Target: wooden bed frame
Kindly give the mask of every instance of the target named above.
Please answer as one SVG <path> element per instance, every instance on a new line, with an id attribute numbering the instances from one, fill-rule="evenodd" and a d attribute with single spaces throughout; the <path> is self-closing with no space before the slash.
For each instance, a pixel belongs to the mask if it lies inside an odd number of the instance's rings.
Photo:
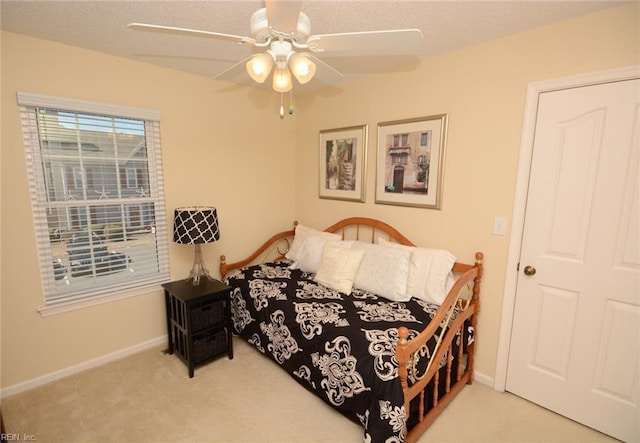
<path id="1" fill-rule="evenodd" d="M 452 268 L 457 280 L 429 325 L 417 336 L 412 340 L 408 339 L 409 330 L 403 326 L 398 329 L 399 338 L 396 349 L 396 358 L 398 362 L 398 374 L 405 396 L 405 409 L 408 423 L 410 418 L 417 423 L 405 434 L 405 442 L 415 442 L 465 385 L 473 383 L 475 344 L 477 340 L 477 317 L 480 306 L 480 284 L 483 273 L 483 253 L 476 252 L 474 265 L 456 262 Z M 356 240 L 376 243 L 379 236 L 406 246 L 416 246 L 396 229 L 381 221 L 363 217 L 353 217 L 339 221 L 323 231 L 341 234 L 343 240 Z M 294 222 L 294 229 L 275 234 L 245 259 L 228 264 L 224 255 L 220 256 L 220 272 L 223 279 L 228 272 L 254 264 L 283 259 L 293 239 L 297 222 Z M 409 381 L 409 368 L 414 365 L 419 358 L 419 352 L 434 335 L 439 325 L 446 321 L 449 325 L 447 332 L 438 338 L 438 344 L 424 374 L 410 386 Z M 463 362 L 466 357 L 466 365 L 461 364 L 457 365 L 457 371 L 452 371 L 453 351 L 453 340 L 467 323 L 473 327 L 473 342 L 458 347 L 458 361 Z M 424 401 L 431 381 L 441 389 L 432 389 L 431 400 L 433 406 L 427 411 L 424 410 Z M 445 380 L 441 380 L 440 365 L 431 362 L 440 362 L 447 356 Z M 410 402 L 417 397 L 419 406 L 417 411 L 411 411 Z M 450 322 L 451 313 L 456 306 L 460 311 L 454 321 Z M 464 288 L 469 289 L 465 298 Z"/>

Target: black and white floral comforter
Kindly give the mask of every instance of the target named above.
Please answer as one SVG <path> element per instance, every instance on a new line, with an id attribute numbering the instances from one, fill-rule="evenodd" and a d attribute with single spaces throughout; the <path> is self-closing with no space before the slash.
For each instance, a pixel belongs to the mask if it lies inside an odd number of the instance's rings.
<path id="1" fill-rule="evenodd" d="M 296 269 L 289 269 L 288 261 L 252 266 L 229 273 L 224 281 L 233 287 L 231 309 L 235 331 L 283 367 L 299 382 L 342 413 L 358 420 L 365 428 L 364 441 L 381 442 L 401 442 L 404 438 L 406 418 L 403 393 L 397 374 L 398 365 L 394 355 L 398 326 L 406 326 L 410 331 L 410 339 L 425 328 L 438 309 L 437 305 L 415 299 L 405 302 L 394 302 L 355 288 L 350 296 L 329 289 L 313 281 L 313 275 Z M 420 362 L 426 364 L 434 345 L 432 342 Z"/>

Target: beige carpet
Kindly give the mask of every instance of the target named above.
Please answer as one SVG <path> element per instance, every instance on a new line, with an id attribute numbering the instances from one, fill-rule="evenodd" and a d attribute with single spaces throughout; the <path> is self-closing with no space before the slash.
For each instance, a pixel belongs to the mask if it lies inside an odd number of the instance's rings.
<path id="1" fill-rule="evenodd" d="M 38 443 L 57 442 L 356 442 L 362 442 L 362 428 L 333 410 L 299 385 L 277 366 L 239 338 L 234 338 L 235 359 L 229 360 L 223 356 L 206 365 L 196 368 L 194 379 L 189 379 L 186 366 L 176 357 L 164 354 L 162 349 L 153 349 L 2 400 L 2 410 L 8 432 L 20 434 L 21 441 L 31 435 Z M 498 392 L 477 382 L 465 388 L 438 420 L 421 438 L 419 442 L 612 442 L 616 441 L 510 394 Z"/>

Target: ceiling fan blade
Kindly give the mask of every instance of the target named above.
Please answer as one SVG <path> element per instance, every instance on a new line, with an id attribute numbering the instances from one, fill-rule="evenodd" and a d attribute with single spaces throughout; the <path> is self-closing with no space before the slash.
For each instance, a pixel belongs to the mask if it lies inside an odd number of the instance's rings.
<path id="1" fill-rule="evenodd" d="M 400 29 L 394 30 L 359 32 L 314 35 L 309 37 L 307 44 L 310 50 L 318 52 L 341 52 L 373 54 L 394 54 L 411 53 L 415 51 L 423 39 L 422 31 L 415 29 Z"/>
<path id="2" fill-rule="evenodd" d="M 288 33 L 295 32 L 297 28 L 301 7 L 301 1 L 266 0 L 265 3 L 268 22 L 271 27 L 278 31 Z"/>
<path id="3" fill-rule="evenodd" d="M 344 79 L 344 75 L 340 72 L 327 63 L 317 57 L 310 54 L 305 54 L 305 56 L 312 60 L 316 65 L 316 78 L 325 84 L 329 84 L 333 85 L 338 84 Z"/>
<path id="4" fill-rule="evenodd" d="M 355 76 L 371 74 L 406 72 L 415 70 L 420 61 L 417 55 L 399 54 L 388 54 L 382 55 L 378 54 L 354 55 L 342 56 L 342 54 L 336 54 L 328 53 L 322 56 L 322 60 L 346 76 Z"/>
<path id="5" fill-rule="evenodd" d="M 239 43 L 254 45 L 256 42 L 253 38 L 205 31 L 183 28 L 157 25 L 138 23 L 131 23 L 127 26 L 131 29 L 140 31 L 159 32 L 196 37 L 212 38 Z"/>
<path id="6" fill-rule="evenodd" d="M 214 77 L 214 80 L 221 80 L 245 86 L 253 86 L 260 87 L 262 86 L 253 81 L 247 72 L 246 64 L 253 55 L 249 56 L 235 63 Z M 266 82 L 271 88 L 271 82 Z"/>
<path id="7" fill-rule="evenodd" d="M 245 71 L 245 64 L 253 55 L 245 58 L 235 63 L 214 77 L 213 76 L 214 80 L 229 80 L 229 78 L 236 76 L 238 72 Z"/>

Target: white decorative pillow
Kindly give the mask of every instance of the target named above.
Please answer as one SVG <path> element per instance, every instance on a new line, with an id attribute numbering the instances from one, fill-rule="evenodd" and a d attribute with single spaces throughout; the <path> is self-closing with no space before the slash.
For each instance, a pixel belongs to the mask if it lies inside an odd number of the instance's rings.
<path id="1" fill-rule="evenodd" d="M 364 255 L 364 251 L 347 249 L 327 243 L 324 248 L 323 258 L 319 268 L 314 278 L 315 281 L 330 288 L 346 294 L 350 294 L 352 290 L 355 277 Z"/>
<path id="2" fill-rule="evenodd" d="M 456 260 L 455 256 L 446 250 L 411 247 L 393 243 L 382 238 L 378 238 L 379 245 L 391 246 L 400 249 L 411 250 L 411 256 L 407 284 L 407 294 L 413 297 L 438 304 L 443 302 L 447 294 L 447 279 Z"/>
<path id="3" fill-rule="evenodd" d="M 316 273 L 318 270 L 322 261 L 324 249 L 326 244 L 329 244 L 343 248 L 349 249 L 351 242 L 343 241 L 328 240 L 320 236 L 311 236 L 306 239 L 297 252 L 297 259 L 291 268 L 298 268 L 305 272 Z"/>
<path id="4" fill-rule="evenodd" d="M 458 273 L 454 274 L 453 272 L 449 272 L 447 278 L 445 289 L 447 295 L 461 275 L 462 274 Z M 472 298 L 472 293 L 470 290 L 469 286 L 465 285 L 460 291 L 460 298 L 468 300 Z"/>
<path id="5" fill-rule="evenodd" d="M 356 275 L 354 286 L 394 301 L 407 301 L 412 297 L 407 292 L 407 284 L 409 272 L 409 266 L 412 250 L 355 241 L 351 249 L 365 251 L 364 257 Z"/>
<path id="6" fill-rule="evenodd" d="M 329 240 L 341 240 L 341 236 L 337 234 L 321 231 L 298 224 L 295 229 L 295 235 L 291 246 L 289 250 L 285 255 L 286 258 L 294 261 L 298 260 L 297 253 L 307 238 L 314 237 L 320 237 Z"/>

